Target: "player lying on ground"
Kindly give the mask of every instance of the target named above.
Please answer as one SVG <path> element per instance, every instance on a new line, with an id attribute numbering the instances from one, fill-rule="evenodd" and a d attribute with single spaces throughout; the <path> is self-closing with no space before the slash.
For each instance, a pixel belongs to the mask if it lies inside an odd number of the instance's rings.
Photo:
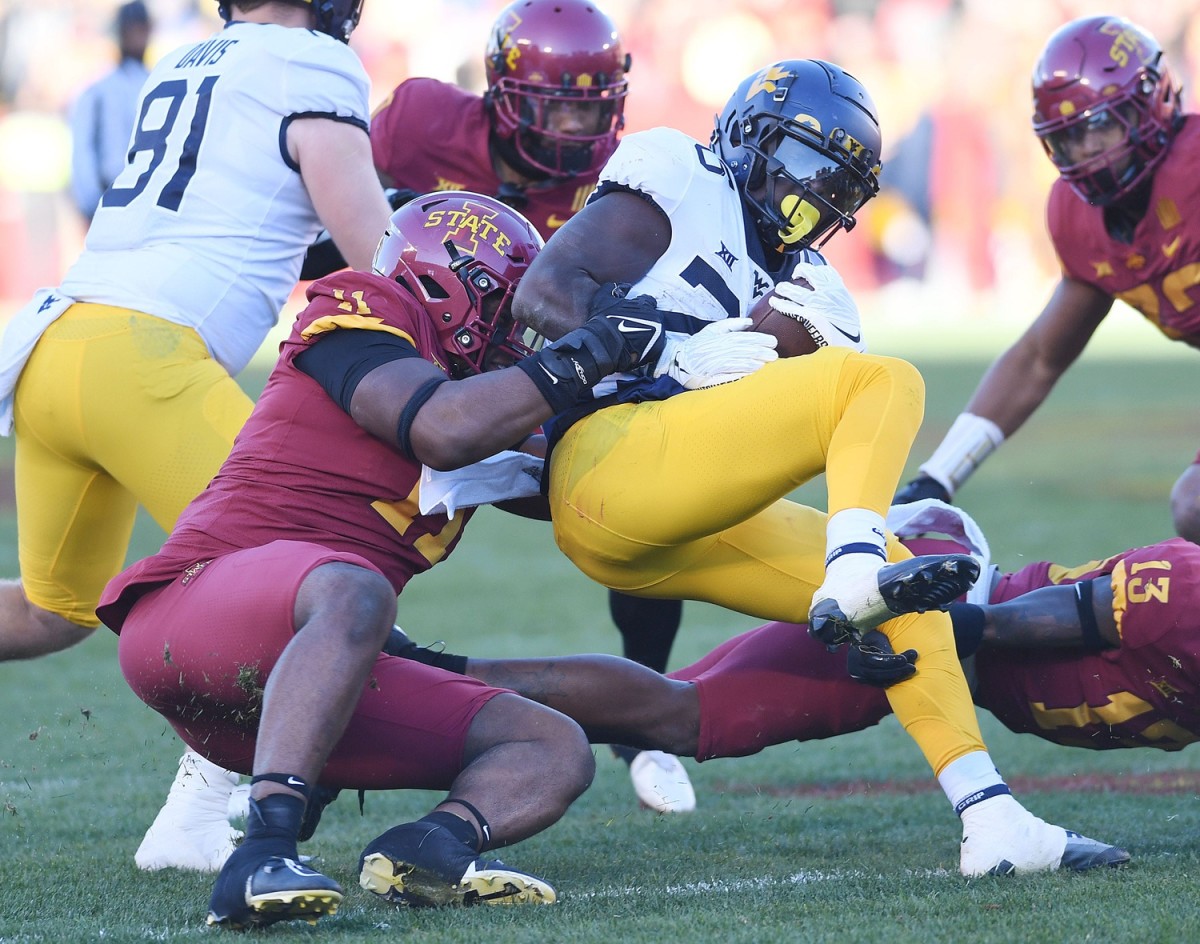
<path id="1" fill-rule="evenodd" d="M 1138 747 L 1178 750 L 1200 738 L 1200 712 L 1193 697 L 1200 688 L 1200 621 L 1195 588 L 1200 580 L 1200 546 L 1175 538 L 1072 567 L 1040 561 L 1008 574 L 992 566 L 970 597 L 988 601 L 955 604 L 950 611 L 961 656 L 974 656 L 975 701 L 1012 730 L 1033 734 L 1055 743 L 1098 750 Z M 595 743 L 614 738 L 703 760 L 753 754 L 774 743 L 830 737 L 869 727 L 891 712 L 883 690 L 849 678 L 844 655 L 829 653 L 798 624 L 774 622 L 733 637 L 694 664 L 663 677 L 617 657 L 598 655 L 539 660 L 465 660 L 466 673 L 553 706 L 577 720 Z M 954 521 L 970 521 L 956 509 L 928 500 L 894 509 L 889 519 L 910 549 L 921 553 L 965 547 L 976 553 L 987 546 Z M 1072 867 L 1124 863 L 1126 855 L 1106 855 L 1096 862 L 1080 861 Z M 888 678 L 871 678 L 869 668 L 862 680 L 885 684 Z M 909 521 L 895 519 L 903 509 L 911 509 Z"/>

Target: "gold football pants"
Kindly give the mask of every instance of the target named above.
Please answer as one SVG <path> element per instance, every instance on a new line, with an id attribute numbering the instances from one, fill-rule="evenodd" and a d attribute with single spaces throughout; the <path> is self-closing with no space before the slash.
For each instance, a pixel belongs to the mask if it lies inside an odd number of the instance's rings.
<path id="1" fill-rule="evenodd" d="M 685 393 L 667 400 L 606 407 L 571 427 L 556 447 L 551 461 L 550 502 L 558 546 L 586 575 L 609 587 L 639 596 L 702 600 L 766 620 L 806 622 L 813 593 L 824 580 L 826 514 L 784 499 L 792 490 L 825 471 L 830 514 L 852 507 L 887 513 L 923 413 L 924 383 L 916 369 L 906 361 L 827 348 L 811 355 L 779 360 L 734 383 Z M 949 619 L 941 612 L 899 617 L 882 626 L 897 651 L 913 647 L 920 654 L 915 677 L 887 690 L 893 709 L 936 773 L 961 755 L 984 748 L 969 693 L 956 656 Z M 892 537 L 888 543 L 889 561 L 912 556 Z"/>
<path id="2" fill-rule="evenodd" d="M 76 303 L 49 327 L 36 346 L 20 378 L 15 394 L 15 473 L 20 571 L 29 601 L 82 626 L 98 626 L 94 610 L 104 586 L 123 566 L 139 502 L 163 529 L 169 531 L 184 508 L 215 475 L 252 408 L 252 401 L 209 353 L 195 330 L 124 308 Z"/>

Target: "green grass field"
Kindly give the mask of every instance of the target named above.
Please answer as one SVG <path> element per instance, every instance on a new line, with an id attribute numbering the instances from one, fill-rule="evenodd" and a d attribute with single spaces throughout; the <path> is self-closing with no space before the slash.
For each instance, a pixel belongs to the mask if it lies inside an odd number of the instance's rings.
<path id="1" fill-rule="evenodd" d="M 1038 815 L 1131 849 L 1136 861 L 1122 872 L 964 881 L 956 872 L 959 826 L 912 744 L 894 722 L 838 740 L 778 746 L 752 758 L 688 764 L 700 804 L 690 817 L 658 817 L 638 810 L 623 767 L 600 748 L 596 783 L 557 826 L 505 852 L 505 860 L 548 877 L 561 893 L 555 908 L 404 913 L 383 907 L 356 888 L 355 864 L 360 847 L 388 826 L 421 813 L 435 798 L 423 792 L 369 795 L 363 817 L 350 795 L 331 806 L 308 852 L 349 890 L 342 912 L 313 929 L 301 924 L 276 926 L 263 934 L 293 940 L 452 942 L 858 942 L 1171 942 L 1195 940 L 1200 932 L 1198 753 L 1086 752 L 1011 734 L 982 718 L 992 756 Z M 165 723 L 127 691 L 115 662 L 115 637 L 102 630 L 82 646 L 38 662 L 0 664 L 0 941 L 172 941 L 229 936 L 203 927 L 211 877 L 179 873 L 141 873 L 132 854 L 165 795 L 181 747 Z M 1191 359 L 1085 360 L 1065 378 L 1047 406 L 963 491 L 958 499 L 980 522 L 1002 567 L 1047 557 L 1073 564 L 1170 534 L 1166 494 L 1200 444 L 1200 373 Z M 399 620 L 418 641 L 445 639 L 450 649 L 486 655 L 620 651 L 602 589 L 583 578 L 554 548 L 548 526 L 484 511 L 450 561 L 414 583 L 401 601 Z M 909 464 L 913 471 L 964 403 L 986 360 L 955 361 L 940 354 L 916 360 L 928 385 L 927 423 Z M 753 621 L 690 603 L 672 663 L 682 665 Z M 16 571 L 12 501 L 1 503 L 0 574 Z M 132 557 L 151 552 L 162 535 L 140 521 Z M 797 496 L 822 506 L 824 489 L 817 481 Z"/>

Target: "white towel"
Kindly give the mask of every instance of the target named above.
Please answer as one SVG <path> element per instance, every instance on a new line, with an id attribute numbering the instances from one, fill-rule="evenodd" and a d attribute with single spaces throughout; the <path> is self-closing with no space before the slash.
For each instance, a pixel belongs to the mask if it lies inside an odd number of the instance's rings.
<path id="1" fill-rule="evenodd" d="M 971 555 L 979 561 L 981 576 L 966 596 L 967 602 L 981 604 L 988 603 L 991 586 L 990 548 L 978 524 L 963 510 L 935 499 L 923 499 L 912 503 L 891 506 L 886 518 L 886 527 L 899 538 L 914 537 L 924 534 L 943 534 L 963 544 Z"/>
<path id="2" fill-rule="evenodd" d="M 439 471 L 423 466 L 419 495 L 419 506 L 422 514 L 444 513 L 452 520 L 457 509 L 519 498 L 531 497 L 539 494 L 543 460 L 539 457 L 516 451 L 506 450 L 476 463 L 452 471 Z"/>
<path id="3" fill-rule="evenodd" d="M 55 289 L 42 288 L 38 290 L 30 301 L 14 315 L 0 342 L 0 435 L 9 436 L 13 428 L 14 390 L 31 352 L 47 327 L 76 301 L 61 294 Z"/>

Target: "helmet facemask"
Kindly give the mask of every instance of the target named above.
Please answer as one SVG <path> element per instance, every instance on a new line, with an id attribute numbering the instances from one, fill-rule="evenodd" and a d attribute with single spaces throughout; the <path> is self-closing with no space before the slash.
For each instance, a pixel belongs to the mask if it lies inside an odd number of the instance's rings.
<path id="1" fill-rule="evenodd" d="M 1129 95 L 1105 102 L 1101 107 L 1089 109 L 1066 120 L 1045 123 L 1037 131 L 1039 140 L 1062 178 L 1088 203 L 1098 206 L 1106 206 L 1119 201 L 1136 189 L 1147 179 L 1166 153 L 1167 136 L 1162 127 L 1141 101 Z M 1094 155 L 1076 157 L 1089 136 L 1107 135 L 1113 139 L 1110 145 Z"/>
<path id="2" fill-rule="evenodd" d="M 567 177 L 594 172 L 611 156 L 616 135 L 624 126 L 624 101 L 628 86 L 624 80 L 598 89 L 561 88 L 553 89 L 506 77 L 497 82 L 490 97 L 497 126 L 515 128 L 510 145 L 522 161 L 537 172 L 554 177 Z M 573 111 L 565 119 L 579 130 L 557 130 L 558 118 L 555 113 L 561 110 Z"/>
<path id="3" fill-rule="evenodd" d="M 872 169 L 855 160 L 852 154 L 820 139 L 816 132 L 794 122 L 781 122 L 770 116 L 775 126 L 759 138 L 757 143 L 747 140 L 743 146 L 753 155 L 753 163 L 743 193 L 743 199 L 752 209 L 755 223 L 765 246 L 776 246 L 780 252 L 809 248 L 818 249 L 840 229 L 848 231 L 855 225 L 854 214 L 878 191 L 878 182 Z M 836 130 L 830 136 L 831 142 L 846 137 Z"/>

